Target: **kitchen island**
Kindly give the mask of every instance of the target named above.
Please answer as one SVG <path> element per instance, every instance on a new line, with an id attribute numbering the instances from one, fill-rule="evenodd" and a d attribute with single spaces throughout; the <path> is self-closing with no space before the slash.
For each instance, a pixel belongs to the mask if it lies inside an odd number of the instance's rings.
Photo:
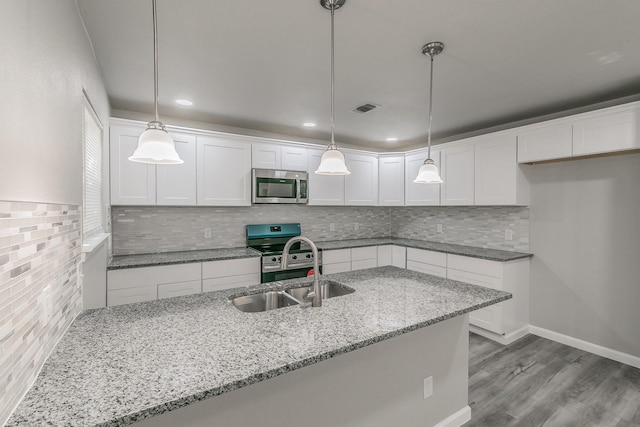
<path id="1" fill-rule="evenodd" d="M 55 425 L 76 426 L 263 425 L 386 425 L 394 419 L 395 425 L 460 425 L 457 421 L 467 416 L 468 312 L 510 298 L 508 293 L 393 267 L 380 267 L 322 277 L 355 289 L 355 293 L 326 300 L 321 308 L 288 307 L 261 313 L 243 313 L 232 305 L 230 297 L 261 292 L 275 285 L 262 285 L 94 310 L 83 313 L 74 322 L 47 361 L 35 383 L 8 422 L 7 426 Z M 423 401 L 423 378 L 433 378 L 433 396 Z M 309 282 L 309 278 L 286 281 L 285 288 Z"/>

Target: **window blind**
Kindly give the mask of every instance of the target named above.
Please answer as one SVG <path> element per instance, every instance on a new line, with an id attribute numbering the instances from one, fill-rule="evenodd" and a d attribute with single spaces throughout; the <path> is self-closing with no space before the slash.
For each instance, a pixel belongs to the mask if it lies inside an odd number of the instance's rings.
<path id="1" fill-rule="evenodd" d="M 102 188 L 102 127 L 92 107 L 88 102 L 85 102 L 83 135 L 84 139 L 84 187 L 83 210 L 83 234 L 85 238 L 93 234 L 103 232 L 103 211 Z"/>

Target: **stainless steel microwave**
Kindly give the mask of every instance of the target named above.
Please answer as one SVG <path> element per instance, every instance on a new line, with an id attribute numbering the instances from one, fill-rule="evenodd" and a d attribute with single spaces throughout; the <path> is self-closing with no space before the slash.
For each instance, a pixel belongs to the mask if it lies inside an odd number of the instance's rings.
<path id="1" fill-rule="evenodd" d="M 300 171 L 287 171 L 264 169 L 252 169 L 252 201 L 254 204 L 265 203 L 297 203 L 306 204 L 308 200 L 308 173 Z"/>

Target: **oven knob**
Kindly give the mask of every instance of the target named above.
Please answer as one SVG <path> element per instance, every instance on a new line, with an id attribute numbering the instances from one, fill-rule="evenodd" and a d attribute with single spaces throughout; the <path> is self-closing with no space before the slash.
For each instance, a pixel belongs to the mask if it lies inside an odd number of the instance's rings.
<path id="1" fill-rule="evenodd" d="M 298 259 L 297 258 L 297 255 L 293 255 L 292 258 L 294 260 Z"/>
<path id="2" fill-rule="evenodd" d="M 276 257 L 272 257 L 271 260 L 272 262 L 276 262 L 277 260 L 277 258 Z"/>
<path id="3" fill-rule="evenodd" d="M 310 258 L 313 256 L 310 254 L 306 254 L 306 258 Z"/>

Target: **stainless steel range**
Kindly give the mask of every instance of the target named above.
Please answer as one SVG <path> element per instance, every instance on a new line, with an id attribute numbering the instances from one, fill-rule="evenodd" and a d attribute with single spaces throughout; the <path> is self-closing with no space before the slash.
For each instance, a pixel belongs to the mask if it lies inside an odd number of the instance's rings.
<path id="1" fill-rule="evenodd" d="M 262 274 L 261 280 L 263 283 L 307 276 L 313 269 L 313 254 L 310 248 L 300 246 L 299 242 L 293 245 L 289 254 L 287 268 L 283 270 L 281 266 L 281 260 L 282 251 L 287 241 L 292 237 L 301 235 L 301 228 L 299 223 L 288 223 L 286 224 L 251 224 L 246 226 L 246 238 L 247 246 L 261 252 L 262 256 L 261 270 Z M 322 254 L 319 250 L 318 257 L 318 262 L 321 266 Z"/>

